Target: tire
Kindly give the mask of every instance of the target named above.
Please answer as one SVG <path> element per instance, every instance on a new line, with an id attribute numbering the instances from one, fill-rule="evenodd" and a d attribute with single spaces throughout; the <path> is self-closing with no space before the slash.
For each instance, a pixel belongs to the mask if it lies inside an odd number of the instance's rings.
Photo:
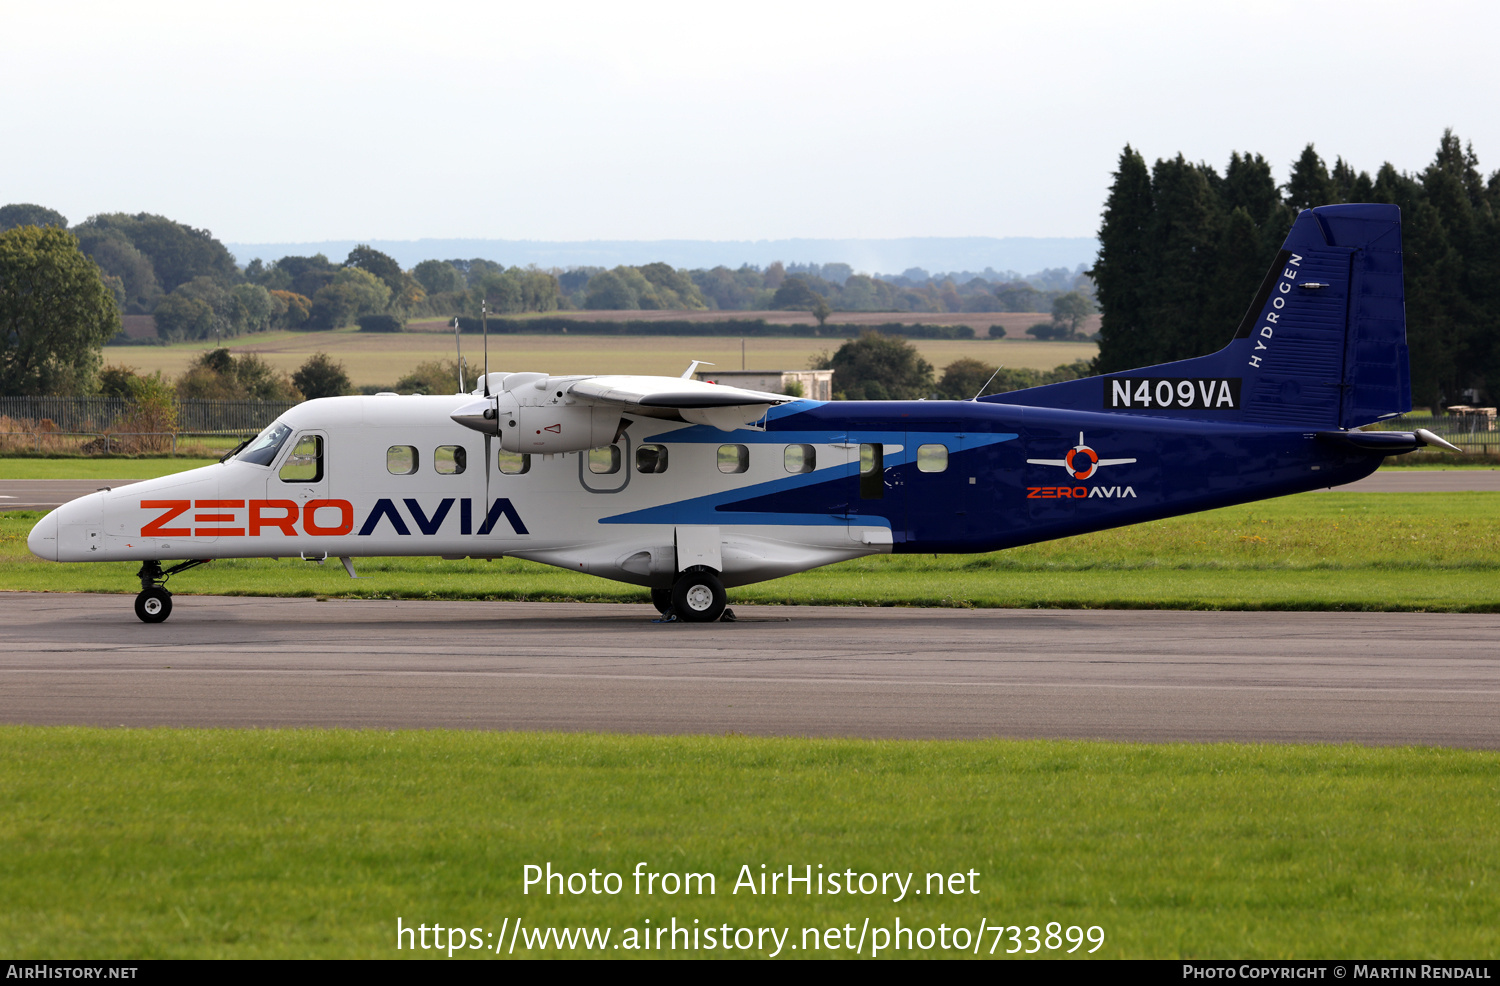
<path id="1" fill-rule="evenodd" d="M 160 623 L 166 620 L 170 615 L 172 608 L 171 594 L 162 587 L 151 587 L 138 594 L 135 601 L 135 613 L 141 621 L 149 624 Z"/>
<path id="2" fill-rule="evenodd" d="M 668 588 L 654 588 L 650 589 L 652 605 L 664 616 L 672 609 L 672 590 Z"/>
<path id="3" fill-rule="evenodd" d="M 672 608 L 677 618 L 689 622 L 714 622 L 719 620 L 726 607 L 726 595 L 720 580 L 710 571 L 695 571 L 682 574 L 672 588 Z"/>

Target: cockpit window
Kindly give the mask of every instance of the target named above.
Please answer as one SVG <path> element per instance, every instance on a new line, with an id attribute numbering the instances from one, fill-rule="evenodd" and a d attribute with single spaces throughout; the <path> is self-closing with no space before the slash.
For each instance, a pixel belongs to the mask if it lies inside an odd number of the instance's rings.
<path id="1" fill-rule="evenodd" d="M 235 459 L 269 467 L 292 430 L 289 426 L 280 422 L 275 422 L 258 435 Z"/>
<path id="2" fill-rule="evenodd" d="M 313 483 L 320 482 L 323 477 L 323 438 L 318 435 L 302 435 L 279 472 L 280 478 L 285 482 Z"/>

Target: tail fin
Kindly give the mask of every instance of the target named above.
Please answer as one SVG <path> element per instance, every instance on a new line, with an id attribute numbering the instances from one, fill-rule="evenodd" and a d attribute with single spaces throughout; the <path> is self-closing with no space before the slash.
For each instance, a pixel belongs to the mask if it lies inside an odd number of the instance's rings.
<path id="1" fill-rule="evenodd" d="M 1319 207 L 1301 212 L 1229 346 L 1208 356 L 983 398 L 991 402 L 1299 427 L 1354 428 L 1410 410 L 1409 364 L 1406 344 L 1399 209 L 1391 204 L 1351 204 Z"/>

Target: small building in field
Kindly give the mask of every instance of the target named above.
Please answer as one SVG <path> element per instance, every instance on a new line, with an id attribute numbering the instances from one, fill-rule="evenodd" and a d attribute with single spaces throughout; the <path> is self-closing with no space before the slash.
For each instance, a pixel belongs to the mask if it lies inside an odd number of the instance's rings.
<path id="1" fill-rule="evenodd" d="M 800 397 L 824 401 L 832 400 L 832 384 L 833 370 L 765 370 L 717 371 L 705 369 L 695 373 L 697 379 L 712 383 L 771 393 L 786 394 L 800 389 Z"/>
<path id="2" fill-rule="evenodd" d="M 1446 407 L 1447 414 L 1455 419 L 1455 423 L 1462 429 L 1471 432 L 1490 432 L 1496 430 L 1497 411 L 1496 407 L 1481 407 L 1466 405 L 1456 405 Z"/>

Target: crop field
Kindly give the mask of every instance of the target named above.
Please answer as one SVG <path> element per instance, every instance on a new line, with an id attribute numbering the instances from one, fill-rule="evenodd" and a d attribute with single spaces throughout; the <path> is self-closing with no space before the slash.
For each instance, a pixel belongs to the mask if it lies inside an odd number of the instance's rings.
<path id="1" fill-rule="evenodd" d="M 721 337 L 642 337 L 539 335 L 496 335 L 489 340 L 491 370 L 540 370 L 556 374 L 634 373 L 678 376 L 693 358 L 711 362 L 723 369 L 741 369 L 741 339 Z M 293 372 L 316 352 L 325 352 L 343 364 L 355 386 L 392 384 L 421 362 L 454 359 L 454 340 L 451 332 L 367 333 L 348 329 L 326 332 L 271 332 L 227 341 L 235 353 L 254 352 L 280 371 Z M 1014 368 L 1046 369 L 1097 355 L 1097 345 L 1086 342 L 1040 342 L 1028 339 L 911 340 L 923 357 L 938 370 L 964 356 Z M 744 365 L 750 369 L 804 370 L 813 356 L 836 349 L 844 340 L 764 337 L 744 339 Z M 169 377 L 176 377 L 213 344 L 199 341 L 165 346 L 122 346 L 105 348 L 104 362 L 148 373 L 159 370 Z M 483 365 L 482 343 L 478 335 L 463 336 L 464 357 L 472 370 Z"/>
<path id="2" fill-rule="evenodd" d="M 889 606 L 1124 608 L 1500 612 L 1500 493 L 1349 493 L 1333 491 L 1308 493 L 980 555 L 899 555 L 870 557 L 729 591 L 730 605 L 751 603 Z M 171 584 L 173 592 L 244 595 L 647 602 L 644 589 L 514 559 L 449 561 L 432 558 L 371 558 L 357 561 L 361 580 L 350 581 L 340 567 L 292 560 L 224 560 L 196 570 Z M 24 539 L 40 513 L 0 513 L 0 590 L 137 593 L 134 563 L 60 564 L 41 561 L 27 553 Z"/>
<path id="3" fill-rule="evenodd" d="M 589 955 L 582 947 L 539 946 L 534 933 L 550 927 L 611 932 L 594 956 L 767 957 L 775 939 L 733 950 L 639 945 L 644 928 L 777 928 L 780 957 L 848 957 L 862 928 L 861 956 L 884 941 L 883 957 L 1057 957 L 1093 958 L 1483 957 L 1500 948 L 1495 841 L 1500 829 L 1500 754 L 1442 749 L 1028 741 L 925 742 L 447 732 L 113 729 L 0 727 L 0 784 L 8 800 L 0 840 L 0 938 L 15 955 L 123 958 L 433 958 L 446 953 L 396 946 L 396 924 L 469 928 L 453 957 Z M 785 869 L 901 875 L 923 893 L 842 894 L 751 894 L 739 878 Z M 622 874 L 618 893 L 523 893 L 524 866 L 547 866 L 564 873 Z M 637 892 L 631 874 L 641 863 L 648 873 L 711 874 L 695 893 Z M 936 894 L 926 874 L 962 874 L 962 894 Z M 513 952 L 495 945 L 518 920 L 526 928 Z"/>

